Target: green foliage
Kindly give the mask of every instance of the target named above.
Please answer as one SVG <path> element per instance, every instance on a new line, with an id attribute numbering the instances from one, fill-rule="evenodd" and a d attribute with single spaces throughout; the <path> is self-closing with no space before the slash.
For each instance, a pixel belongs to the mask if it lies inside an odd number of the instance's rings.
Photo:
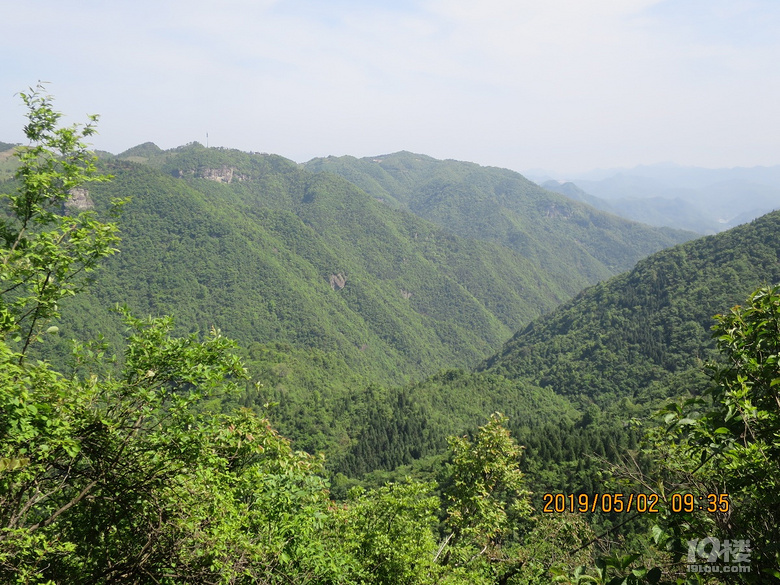
<path id="1" fill-rule="evenodd" d="M 454 540 L 474 539 L 478 545 L 500 539 L 516 521 L 531 514 L 527 498 L 529 494 L 524 487 L 523 474 L 518 470 L 522 449 L 511 438 L 505 426 L 507 418 L 495 414 L 486 425 L 479 428 L 473 443 L 466 437 L 450 437 L 450 448 L 453 453 L 452 464 L 452 482 L 447 494 L 449 502 L 447 524 L 452 531 Z"/>
<path id="2" fill-rule="evenodd" d="M 356 560 L 352 578 L 359 583 L 386 584 L 410 584 L 435 583 L 438 569 L 434 562 L 436 546 L 435 531 L 440 502 L 433 492 L 435 484 L 408 481 L 389 485 L 367 492 L 361 488 L 353 488 L 344 507 L 336 510 L 333 521 L 336 526 L 336 534 L 346 553 Z"/>
<path id="3" fill-rule="evenodd" d="M 84 212 L 74 217 L 62 214 L 62 210 L 73 192 L 87 182 L 107 179 L 96 174 L 95 160 L 82 140 L 94 133 L 95 115 L 86 126 L 56 127 L 61 115 L 51 108 L 51 97 L 42 93 L 44 88 L 40 86 L 21 96 L 29 111 L 25 134 L 31 143 L 15 150 L 20 165 L 16 171 L 18 186 L 16 193 L 0 195 L 0 201 L 8 206 L 0 216 L 0 334 L 4 341 L 13 335 L 13 342 L 20 344 L 19 360 L 23 359 L 31 343 L 42 338 L 48 321 L 59 316 L 59 303 L 82 288 L 88 275 L 102 258 L 115 253 L 118 240 L 115 224 L 99 222 L 93 213 Z M 114 201 L 113 210 L 122 203 Z"/>
<path id="4" fill-rule="evenodd" d="M 129 333 L 123 358 L 116 367 L 108 363 L 101 343 L 76 344 L 72 374 L 65 377 L 45 362 L 25 359 L 31 340 L 44 338 L 39 329 L 58 314 L 57 302 L 80 289 L 79 273 L 93 269 L 100 258 L 115 252 L 116 225 L 99 223 L 89 211 L 73 218 L 62 213 L 62 205 L 94 170 L 79 137 L 92 131 L 55 128 L 59 116 L 51 109 L 51 99 L 35 92 L 22 96 L 30 109 L 27 133 L 34 145 L 21 152 L 18 193 L 4 198 L 10 206 L 3 224 L 0 372 L 0 581 L 11 583 L 96 583 L 100 582 L 211 583 L 339 581 L 340 563 L 335 562 L 321 539 L 328 502 L 325 482 L 318 473 L 321 463 L 307 454 L 294 452 L 269 424 L 246 410 L 233 415 L 198 414 L 200 402 L 235 390 L 246 374 L 232 344 L 214 328 L 207 339 L 171 337 L 174 322 L 169 318 L 138 320 L 122 309 Z"/>
<path id="5" fill-rule="evenodd" d="M 443 476 L 443 489 L 440 497 L 435 483 L 407 479 L 367 491 L 360 487 L 353 488 L 342 508 L 338 508 L 334 520 L 337 527 L 337 536 L 356 563 L 352 568 L 359 583 L 506 583 L 521 571 L 524 563 L 516 546 L 517 536 L 530 522 L 531 511 L 523 476 L 519 469 L 521 449 L 511 437 L 505 426 L 507 418 L 496 414 L 478 430 L 473 440 L 463 437 L 450 437 L 450 461 Z M 438 516 L 443 519 L 437 532 Z"/>
<path id="6" fill-rule="evenodd" d="M 295 452 L 263 421 L 245 411 L 233 416 L 198 415 L 192 408 L 203 399 L 230 389 L 223 381 L 226 376 L 239 379 L 245 375 L 238 358 L 229 353 L 232 344 L 216 333 L 204 342 L 169 337 L 171 322 L 165 319 L 145 322 L 127 318 L 132 328 L 121 379 L 103 378 L 89 373 L 89 362 L 83 358 L 80 367 L 87 375 L 83 378 L 64 379 L 41 364 L 35 367 L 19 365 L 16 354 L 6 351 L 1 369 L 2 451 L 26 455 L 30 462 L 20 469 L 0 476 L 1 509 L 0 568 L 5 580 L 24 573 L 32 566 L 41 566 L 28 580 L 80 583 L 99 580 L 152 578 L 172 583 L 186 582 L 223 583 L 241 575 L 273 582 L 290 574 L 330 571 L 327 553 L 317 539 L 327 504 L 325 483 L 316 473 L 319 464 L 309 456 Z"/>
<path id="7" fill-rule="evenodd" d="M 775 535 L 780 507 L 780 402 L 776 388 L 780 382 L 780 287 L 761 287 L 749 296 L 747 306 L 737 306 L 716 318 L 717 322 L 713 329 L 722 359 L 710 364 L 713 383 L 707 394 L 708 401 L 689 402 L 668 407 L 664 422 L 670 425 L 667 441 L 674 441 L 679 456 L 671 461 L 678 466 L 671 469 L 689 490 L 705 484 L 711 493 L 728 494 L 729 511 L 714 515 L 714 523 L 707 526 L 700 522 L 691 522 L 691 530 L 711 529 L 721 539 L 749 539 L 751 543 L 751 574 L 743 577 L 746 582 L 764 582 L 770 576 L 780 574 L 780 550 Z M 679 527 L 679 521 L 671 520 L 667 532 Z"/>
<path id="8" fill-rule="evenodd" d="M 746 307 L 735 307 L 728 313 L 717 316 L 717 325 L 713 328 L 724 363 L 713 363 L 713 386 L 711 396 L 718 409 L 709 412 L 698 421 L 699 443 L 715 442 L 737 460 L 748 458 L 747 443 L 759 451 L 759 460 L 779 460 L 780 405 L 776 388 L 780 382 L 780 287 L 762 287 L 751 295 Z M 762 479 L 752 476 L 743 485 L 758 483 L 755 487 L 760 491 Z M 733 466 L 732 471 L 741 476 L 743 472 Z"/>
<path id="9" fill-rule="evenodd" d="M 716 351 L 708 331 L 712 315 L 732 305 L 764 283 L 780 281 L 780 273 L 776 259 L 780 249 L 780 213 L 774 212 L 745 225 L 660 252 L 638 263 L 634 270 L 584 291 L 574 299 L 516 334 L 501 351 L 480 367 L 513 378 L 524 379 L 586 404 L 593 400 L 603 408 L 625 397 L 638 404 L 650 402 L 655 405 L 671 396 L 701 393 L 707 384 L 701 365 Z"/>
<path id="10" fill-rule="evenodd" d="M 650 428 L 644 448 L 644 457 L 653 464 L 617 466 L 612 472 L 628 486 L 651 491 L 659 495 L 662 505 L 647 541 L 649 551 L 655 550 L 654 564 L 665 578 L 700 582 L 704 576 L 686 575 L 686 564 L 705 562 L 690 550 L 689 541 L 713 537 L 722 542 L 749 542 L 748 572 L 717 574 L 717 582 L 763 583 L 780 574 L 780 553 L 775 536 L 780 506 L 777 481 L 780 471 L 778 440 L 780 433 L 780 404 L 774 389 L 780 379 L 777 356 L 780 351 L 780 288 L 761 287 L 751 294 L 746 307 L 738 306 L 717 317 L 713 330 L 721 358 L 708 362 L 712 382 L 703 396 L 668 403 L 659 413 L 660 425 Z M 743 562 L 735 558 L 719 558 L 717 564 Z"/>
<path id="11" fill-rule="evenodd" d="M 470 573 L 474 579 L 479 574 L 485 582 L 504 581 L 520 570 L 522 564 L 512 543 L 516 533 L 522 529 L 522 523 L 531 516 L 531 508 L 519 462 L 522 450 L 504 426 L 508 419 L 495 413 L 486 425 L 479 428 L 473 441 L 466 437 L 450 437 L 451 461 L 443 489 L 446 503 L 445 535 L 436 556 L 444 566 L 451 567 L 455 574 Z"/>
<path id="12" fill-rule="evenodd" d="M 624 220 L 542 189 L 515 172 L 451 160 L 438 160 L 419 154 L 400 152 L 395 154 L 359 159 L 349 156 L 314 159 L 305 164 L 307 170 L 339 174 L 389 206 L 406 210 L 463 237 L 499 243 L 518 252 L 543 274 L 560 300 L 571 296 L 587 286 L 632 267 L 637 260 L 660 249 L 693 238 L 693 233 L 658 229 Z"/>
<path id="13" fill-rule="evenodd" d="M 511 582 L 516 585 L 555 582 L 564 582 L 561 577 L 568 576 L 572 569 L 593 565 L 593 560 L 588 544 L 595 536 L 589 523 L 582 514 L 565 513 L 552 515 L 547 514 L 538 518 L 531 531 L 526 534 L 522 540 L 522 546 L 519 551 L 519 559 L 522 564 L 521 569 Z M 574 583 L 580 583 L 575 576 Z"/>

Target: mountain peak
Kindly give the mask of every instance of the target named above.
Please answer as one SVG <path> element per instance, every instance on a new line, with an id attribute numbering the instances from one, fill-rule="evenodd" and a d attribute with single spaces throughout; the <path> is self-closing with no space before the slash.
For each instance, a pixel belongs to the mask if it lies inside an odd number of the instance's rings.
<path id="1" fill-rule="evenodd" d="M 129 149 L 116 156 L 120 158 L 128 159 L 132 158 L 149 158 L 163 152 L 154 142 L 146 142 Z"/>

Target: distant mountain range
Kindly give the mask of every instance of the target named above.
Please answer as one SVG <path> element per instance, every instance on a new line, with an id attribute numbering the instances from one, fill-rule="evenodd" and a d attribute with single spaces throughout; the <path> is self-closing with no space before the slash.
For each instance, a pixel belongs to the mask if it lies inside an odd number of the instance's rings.
<path id="1" fill-rule="evenodd" d="M 609 171 L 596 171 L 563 181 L 555 180 L 536 174 L 535 179 L 546 189 L 562 193 L 618 215 L 655 226 L 667 226 L 690 230 L 705 234 L 715 233 L 746 222 L 780 207 L 780 166 L 724 169 L 707 169 L 666 165 L 656 165 Z"/>

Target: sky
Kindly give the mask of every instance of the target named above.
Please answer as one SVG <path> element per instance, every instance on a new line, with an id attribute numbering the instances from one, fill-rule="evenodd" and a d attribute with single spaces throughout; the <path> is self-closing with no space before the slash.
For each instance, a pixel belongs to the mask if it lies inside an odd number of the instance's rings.
<path id="1" fill-rule="evenodd" d="M 517 170 L 550 169 L 559 173 L 667 162 L 712 168 L 780 164 L 780 3 L 776 0 L 357 0 L 0 0 L 0 142 L 23 142 L 24 109 L 18 93 L 44 80 L 68 123 L 84 122 L 87 114 L 100 114 L 99 133 L 92 141 L 95 148 L 117 153 L 149 140 L 165 149 L 196 141 L 249 151 L 276 153 L 299 162 L 326 155 L 371 156 L 404 150 Z"/>

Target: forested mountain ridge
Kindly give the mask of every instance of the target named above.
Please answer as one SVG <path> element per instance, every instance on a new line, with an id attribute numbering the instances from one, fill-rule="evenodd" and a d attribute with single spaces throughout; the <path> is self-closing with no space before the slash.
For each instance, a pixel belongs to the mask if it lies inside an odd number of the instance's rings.
<path id="1" fill-rule="evenodd" d="M 61 353 L 68 338 L 91 338 L 98 329 L 110 340 L 120 338 L 118 319 L 107 311 L 117 302 L 126 302 L 138 314 L 174 314 L 182 331 L 205 331 L 214 325 L 245 346 L 249 366 L 265 389 L 242 399 L 247 406 L 278 402 L 274 417 L 281 430 L 308 451 L 340 452 L 330 463 L 350 473 L 391 467 L 442 447 L 445 436 L 471 428 L 496 409 L 511 415 L 515 431 L 528 424 L 530 437 L 544 418 L 565 412 L 572 425 L 580 415 L 564 402 L 556 402 L 550 390 L 571 398 L 581 392 L 552 385 L 549 372 L 537 377 L 505 365 L 492 371 L 510 379 L 463 374 L 441 376 L 398 390 L 367 388 L 370 381 L 396 385 L 449 368 L 466 368 L 484 359 L 513 333 L 566 299 L 553 277 L 532 261 L 500 244 L 457 237 L 387 201 L 382 202 L 332 173 L 313 173 L 282 157 L 189 145 L 166 152 L 147 142 L 116 157 L 103 155 L 104 169 L 116 176 L 111 183 L 90 186 L 89 199 L 100 212 L 114 196 L 132 196 L 122 219 L 122 253 L 107 260 L 95 286 L 71 302 L 57 344 Z M 632 397 L 644 383 L 640 378 L 624 384 L 618 375 L 590 390 L 590 376 L 570 383 L 589 392 Z M 667 340 L 666 352 L 698 351 L 713 312 L 703 308 L 698 342 L 675 333 L 686 345 L 680 349 Z M 571 377 L 601 362 L 569 364 L 549 349 L 538 370 L 571 367 Z M 540 405 L 532 422 L 523 413 L 531 398 Z M 475 403 L 468 398 L 484 387 L 496 394 Z M 577 225 L 561 214 L 547 230 Z M 482 181 L 480 166 L 458 163 L 455 168 L 478 173 L 474 181 Z M 601 333 L 618 337 L 634 329 L 620 325 L 619 330 Z M 645 380 L 660 371 L 646 363 Z M 559 243 L 571 235 L 564 232 L 550 236 Z M 384 448 L 377 437 L 396 437 Z M 522 178 L 506 170 L 511 180 L 522 183 Z M 426 430 L 413 426 L 425 418 Z M 372 443 L 372 453 L 359 451 Z"/>
<path id="2" fill-rule="evenodd" d="M 88 321 L 97 317 L 107 338 L 117 337 L 118 322 L 106 310 L 121 299 L 139 314 L 175 314 L 183 331 L 203 331 L 215 325 L 247 347 L 252 343 L 281 342 L 338 356 L 353 370 L 381 383 L 399 383 L 429 375 L 444 367 L 471 367 L 499 348 L 511 333 L 570 297 L 583 286 L 611 274 L 646 253 L 682 238 L 603 215 L 541 190 L 511 171 L 423 158 L 446 166 L 433 180 L 416 186 L 428 170 L 403 175 L 407 191 L 439 189 L 426 200 L 434 220 L 441 218 L 451 200 L 457 224 L 445 229 L 404 210 L 404 205 L 387 205 L 336 174 L 312 171 L 280 156 L 204 147 L 196 143 L 165 151 L 148 142 L 115 156 L 100 154 L 105 170 L 117 176 L 113 182 L 91 187 L 89 198 L 99 211 L 114 196 L 132 196 L 122 218 L 122 254 L 108 261 L 96 287 L 76 301 L 70 321 L 82 337 L 94 331 Z M 483 216 L 473 220 L 459 212 L 477 194 L 486 201 Z M 508 238 L 486 236 L 474 225 L 471 235 L 465 226 L 475 222 L 504 230 Z M 499 195 L 514 206 L 510 219 L 493 202 Z M 607 255 L 611 268 L 594 257 L 586 247 Z M 405 165 L 411 154 L 388 158 Z M 518 185 L 531 193 L 519 198 Z M 452 235 L 450 229 L 463 231 L 467 237 Z M 530 217 L 520 222 L 520 209 Z M 459 181 L 446 179 L 454 172 Z"/>
<path id="3" fill-rule="evenodd" d="M 497 242 L 522 254 L 551 275 L 563 294 L 572 296 L 587 286 L 631 268 L 637 260 L 661 249 L 694 238 L 694 233 L 662 228 L 654 228 L 617 217 L 541 188 L 514 171 L 451 160 L 439 160 L 423 155 L 406 152 L 359 159 L 347 156 L 312 159 L 304 165 L 307 170 L 339 174 L 386 204 L 407 210 L 464 237 Z"/>
<path id="4" fill-rule="evenodd" d="M 701 390 L 701 373 L 695 374 L 714 349 L 710 333 L 714 315 L 740 303 L 755 287 L 780 282 L 780 212 L 773 212 L 751 222 L 719 234 L 698 239 L 655 254 L 637 263 L 635 269 L 586 290 L 570 301 L 532 323 L 506 343 L 503 349 L 478 368 L 554 389 L 559 394 L 605 405 L 620 397 L 639 399 L 683 394 L 687 388 Z"/>
<path id="5" fill-rule="evenodd" d="M 540 216 L 538 210 L 565 200 L 536 189 L 516 173 L 453 162 L 455 170 L 478 187 L 440 183 L 442 199 L 454 191 L 456 205 L 466 205 L 468 197 L 498 177 L 530 188 L 533 196 L 523 198 L 507 187 L 505 199 L 519 199 L 532 219 L 537 257 L 531 259 L 496 242 L 459 237 L 403 209 L 402 205 L 387 205 L 333 173 L 313 173 L 280 156 L 190 145 L 166 151 L 146 142 L 115 157 L 101 154 L 105 170 L 116 176 L 112 182 L 89 188 L 97 210 L 115 196 L 132 196 L 121 219 L 122 253 L 107 260 L 96 285 L 72 302 L 58 345 L 71 337 L 90 338 L 98 329 L 109 339 L 119 339 L 119 322 L 106 309 L 124 301 L 138 314 L 173 314 L 182 331 L 205 331 L 214 325 L 245 347 L 250 370 L 263 384 L 262 392 L 245 396 L 244 405 L 279 404 L 273 412 L 276 425 L 302 449 L 343 454 L 329 463 L 352 473 L 409 462 L 411 455 L 442 447 L 446 435 L 473 427 L 497 409 L 513 416 L 513 428 L 526 424 L 522 412 L 539 390 L 528 384 L 456 376 L 441 378 L 401 391 L 366 389 L 368 383 L 397 384 L 431 375 L 443 368 L 469 368 L 490 355 L 515 331 L 570 297 L 578 283 L 609 272 L 589 255 L 586 275 L 576 273 L 581 266 L 555 254 L 577 247 L 585 229 L 565 213 Z M 636 228 L 646 244 L 660 233 L 618 219 L 617 239 L 630 237 Z M 427 420 L 428 443 L 418 445 L 413 423 L 402 419 L 414 412 Z M 536 409 L 535 421 L 571 410 L 553 401 L 553 406 Z M 475 409 L 469 397 L 482 386 L 496 392 Z M 597 216 L 607 226 L 599 230 L 606 248 L 612 246 L 609 216 Z M 385 453 L 376 436 L 395 436 L 394 445 Z M 543 253 L 541 245 L 551 241 L 558 252 Z M 406 188 L 413 189 L 418 176 L 406 176 Z M 569 278 L 562 285 L 547 268 Z M 372 441 L 374 454 L 358 452 Z M 442 172 L 446 179 L 451 161 L 445 162 Z M 487 194 L 489 213 L 497 210 Z M 514 237 L 522 236 L 514 223 Z"/>
<path id="6" fill-rule="evenodd" d="M 465 240 L 411 214 L 387 208 L 336 175 L 310 173 L 283 157 L 190 146 L 163 153 L 149 147 L 103 161 L 104 169 L 116 177 L 109 183 L 90 186 L 88 200 L 101 212 L 112 197 L 131 196 L 121 218 L 122 253 L 107 261 L 94 288 L 74 302 L 71 320 L 82 338 L 95 328 L 88 323 L 98 317 L 103 333 L 110 338 L 117 326 L 106 310 L 117 302 L 125 302 L 139 314 L 174 314 L 183 331 L 205 331 L 214 325 L 247 347 L 256 342 L 282 342 L 340 355 L 355 370 L 383 383 L 400 382 L 430 374 L 443 367 L 471 365 L 493 352 L 513 331 L 564 300 L 547 274 L 517 253 L 493 243 Z M 144 162 L 142 152 L 154 155 Z"/>

